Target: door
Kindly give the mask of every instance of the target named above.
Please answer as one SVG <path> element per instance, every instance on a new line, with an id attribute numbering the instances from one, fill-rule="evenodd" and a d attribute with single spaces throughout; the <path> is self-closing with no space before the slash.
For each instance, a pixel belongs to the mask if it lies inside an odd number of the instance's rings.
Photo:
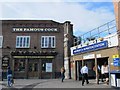
<path id="1" fill-rule="evenodd" d="M 80 70 L 81 70 L 82 66 L 82 61 L 80 60 L 81 61 L 76 61 L 75 65 L 76 63 L 76 80 L 80 80 L 82 77 Z"/>
<path id="2" fill-rule="evenodd" d="M 29 60 L 28 63 L 28 78 L 38 78 L 39 76 L 38 70 L 40 70 L 38 68 L 39 64 L 39 60 Z"/>

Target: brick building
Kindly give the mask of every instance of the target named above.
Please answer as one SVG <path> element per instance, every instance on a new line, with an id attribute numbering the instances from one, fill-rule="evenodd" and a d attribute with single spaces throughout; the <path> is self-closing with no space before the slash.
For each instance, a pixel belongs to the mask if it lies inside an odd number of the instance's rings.
<path id="1" fill-rule="evenodd" d="M 65 27 L 66 21 L 65 23 L 61 23 L 50 20 L 2 20 L 2 34 L 0 37 L 0 41 L 2 52 L 2 65 L 3 73 L 5 74 L 8 64 L 12 69 L 14 73 L 13 73 L 15 78 L 56 78 L 60 77 L 60 68 L 63 66 L 64 62 L 64 37 Z M 71 24 L 69 23 L 69 25 L 73 25 Z"/>

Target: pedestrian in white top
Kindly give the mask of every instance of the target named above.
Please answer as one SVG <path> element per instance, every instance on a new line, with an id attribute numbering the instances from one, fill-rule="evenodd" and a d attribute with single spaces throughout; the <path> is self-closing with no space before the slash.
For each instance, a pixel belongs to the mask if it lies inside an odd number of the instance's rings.
<path id="1" fill-rule="evenodd" d="M 102 81 L 104 76 L 105 76 L 107 85 L 109 81 L 109 68 L 106 62 L 105 61 L 104 65 L 102 65 L 101 69 L 102 79 Z"/>
<path id="2" fill-rule="evenodd" d="M 82 85 L 83 87 L 84 83 L 86 79 L 86 84 L 88 84 L 89 83 L 88 78 L 88 68 L 86 63 L 85 66 L 83 66 L 81 70 L 82 78 Z"/>
<path id="3" fill-rule="evenodd" d="M 104 64 L 104 74 L 106 79 L 106 83 L 109 84 L 109 68 L 106 62 Z"/>
<path id="4" fill-rule="evenodd" d="M 101 81 L 104 82 L 103 77 L 104 79 L 104 65 L 102 65 L 101 68 Z"/>

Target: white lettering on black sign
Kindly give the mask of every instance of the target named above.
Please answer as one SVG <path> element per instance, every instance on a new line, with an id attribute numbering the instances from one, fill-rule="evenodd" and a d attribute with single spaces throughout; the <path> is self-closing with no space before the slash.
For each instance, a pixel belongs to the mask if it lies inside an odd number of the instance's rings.
<path id="1" fill-rule="evenodd" d="M 57 28 L 13 28 L 13 32 L 57 32 L 58 31 Z"/>

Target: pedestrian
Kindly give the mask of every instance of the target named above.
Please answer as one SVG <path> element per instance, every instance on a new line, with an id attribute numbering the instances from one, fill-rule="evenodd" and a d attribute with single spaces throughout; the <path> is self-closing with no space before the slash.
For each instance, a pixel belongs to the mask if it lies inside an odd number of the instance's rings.
<path id="1" fill-rule="evenodd" d="M 104 79 L 104 65 L 102 65 L 101 68 L 101 81 L 104 82 L 103 77 Z"/>
<path id="2" fill-rule="evenodd" d="M 8 67 L 7 70 L 8 68 L 7 73 L 7 86 L 10 87 L 12 82 L 11 81 L 12 75 L 12 71 L 9 65 Z"/>
<path id="3" fill-rule="evenodd" d="M 62 83 L 65 78 L 65 68 L 63 67 L 62 66 L 61 71 Z"/>
<path id="4" fill-rule="evenodd" d="M 99 81 L 101 74 L 101 70 L 99 64 L 98 66 L 97 64 L 97 69 L 96 66 L 93 67 L 93 69 L 95 72 L 96 74 L 97 73 L 97 80 L 97 84 L 99 84 L 100 79 Z M 96 68 L 97 70 L 97 72 L 96 72 Z"/>
<path id="5" fill-rule="evenodd" d="M 106 62 L 104 64 L 104 74 L 106 79 L 105 83 L 106 81 L 106 84 L 109 84 L 109 68 Z"/>
<path id="6" fill-rule="evenodd" d="M 86 79 L 86 84 L 88 84 L 89 83 L 88 78 L 88 68 L 86 63 L 82 68 L 81 70 L 82 78 L 82 86 L 84 86 L 84 83 Z"/>

